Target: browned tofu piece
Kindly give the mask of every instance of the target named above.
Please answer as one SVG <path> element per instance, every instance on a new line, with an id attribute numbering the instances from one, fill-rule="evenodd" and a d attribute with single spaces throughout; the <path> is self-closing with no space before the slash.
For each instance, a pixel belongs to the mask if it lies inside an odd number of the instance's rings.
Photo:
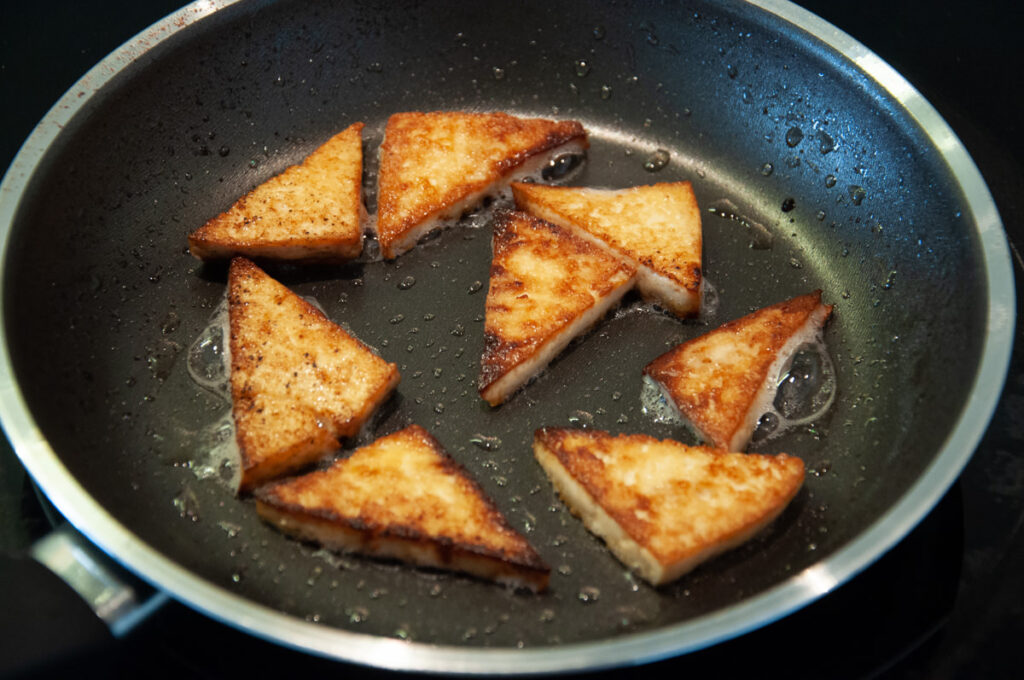
<path id="1" fill-rule="evenodd" d="M 580 122 L 519 118 L 503 113 L 436 112 L 428 113 L 396 113 L 388 119 L 380 152 L 378 192 L 377 234 L 383 257 L 392 259 L 413 247 L 421 237 L 457 218 L 489 196 L 501 193 L 512 180 L 539 174 L 551 158 L 562 153 L 582 153 L 589 146 L 586 134 Z"/>
<path id="2" fill-rule="evenodd" d="M 674 182 L 614 190 L 515 183 L 511 187 L 517 207 L 545 220 L 572 229 L 619 254 L 626 256 L 638 267 L 637 288 L 644 297 L 658 303 L 681 318 L 696 315 L 700 311 L 702 288 L 702 233 L 700 213 L 690 182 Z"/>
<path id="3" fill-rule="evenodd" d="M 289 168 L 258 186 L 223 213 L 212 219 L 189 236 L 191 254 L 202 259 L 220 259 L 241 255 L 252 258 L 330 262 L 350 259 L 361 255 L 366 216 L 362 200 L 362 123 L 358 121 L 319 147 L 300 164 Z"/>
<path id="4" fill-rule="evenodd" d="M 480 383 L 480 395 L 493 406 L 502 403 L 508 396 L 545 367 L 571 340 L 591 327 L 633 286 L 636 270 L 632 265 L 562 228 L 520 212 L 501 212 L 496 215 L 493 236 L 493 257 L 485 309 L 484 347 Z"/>
<path id="5" fill-rule="evenodd" d="M 380 558 L 396 559 L 416 565 L 464 572 L 477 577 L 539 592 L 547 587 L 550 570 L 529 543 L 514 529 L 463 468 L 445 452 L 437 441 L 423 428 L 413 425 L 355 451 L 350 457 L 336 461 L 329 469 L 274 483 L 256 491 L 257 509 L 261 516 L 287 534 L 317 542 L 333 550 L 351 551 Z"/>
<path id="6" fill-rule="evenodd" d="M 241 493 L 266 481 L 295 470 L 337 448 L 340 438 L 354 436 L 399 382 L 398 370 L 340 327 L 328 320 L 323 313 L 268 275 L 250 261 L 239 257 L 231 261 L 228 286 L 231 368 L 230 381 L 237 441 L 241 455 Z"/>
<path id="7" fill-rule="evenodd" d="M 603 539 L 616 557 L 654 586 L 671 582 L 706 560 L 749 539 L 779 515 L 802 486 L 805 464 L 798 458 L 784 454 L 774 456 L 732 453 L 706 447 L 695 447 L 638 434 L 613 436 L 603 431 L 542 428 L 535 433 L 534 454 L 564 501 L 590 531 Z"/>
<path id="8" fill-rule="evenodd" d="M 789 358 L 802 344 L 813 341 L 829 317 L 833 306 L 821 304 L 821 290 L 758 310 L 690 341 L 680 344 L 654 360 L 644 368 L 644 375 L 655 381 L 683 418 L 690 423 L 705 442 L 730 451 L 741 451 L 745 449 L 760 417 L 770 409 L 776 390 L 776 381 Z"/>

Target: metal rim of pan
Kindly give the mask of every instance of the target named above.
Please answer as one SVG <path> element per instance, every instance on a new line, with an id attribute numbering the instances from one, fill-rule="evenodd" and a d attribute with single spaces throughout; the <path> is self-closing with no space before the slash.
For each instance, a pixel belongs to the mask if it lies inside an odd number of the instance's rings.
<path id="1" fill-rule="evenodd" d="M 257 636 L 310 653 L 395 670 L 442 671 L 452 673 L 534 673 L 581 670 L 648 662 L 704 648 L 768 624 L 806 605 L 853 577 L 906 535 L 930 511 L 960 474 L 984 433 L 999 398 L 1008 367 L 1014 329 L 1015 303 L 1012 269 L 1002 224 L 990 193 L 971 157 L 938 112 L 899 73 L 855 39 L 813 14 L 784 0 L 748 0 L 749 4 L 778 17 L 813 36 L 879 83 L 919 126 L 944 159 L 963 192 L 977 228 L 989 296 L 983 352 L 968 404 L 934 459 L 914 485 L 873 524 L 843 548 L 777 586 L 723 610 L 661 629 L 609 640 L 535 649 L 478 649 L 420 644 L 321 627 L 250 601 L 207 582 L 158 553 L 134 536 L 85 491 L 62 463 L 35 424 L 16 383 L 6 337 L 0 335 L 0 420 L 19 458 L 66 518 L 94 543 L 144 579 L 200 612 Z M 22 147 L 0 185 L 0 234 L 6 250 L 18 204 L 33 172 L 62 128 L 91 98 L 73 96 L 70 92 L 95 92 L 160 41 L 236 2 L 232 0 L 200 0 L 170 15 L 117 49 L 88 72 L 47 114 Z"/>

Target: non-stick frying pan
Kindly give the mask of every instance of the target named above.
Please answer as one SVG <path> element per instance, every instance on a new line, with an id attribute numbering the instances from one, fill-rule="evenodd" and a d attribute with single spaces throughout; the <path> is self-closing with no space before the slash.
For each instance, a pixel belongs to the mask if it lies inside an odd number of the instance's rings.
<path id="1" fill-rule="evenodd" d="M 596 9 L 583 5 L 503 7 L 238 3 L 190 6 L 127 46 L 73 89 L 36 131 L 5 179 L 3 198 L 5 339 L 11 382 L 5 390 L 3 424 L 26 466 L 65 516 L 120 562 L 185 602 L 246 630 L 317 653 L 389 667 L 460 671 L 563 670 L 640 661 L 702 647 L 780 617 L 836 586 L 891 546 L 932 506 L 965 463 L 986 423 L 1004 374 L 1012 325 L 1012 281 L 998 217 L 974 167 L 942 120 L 899 77 L 854 42 L 792 6 L 726 4 Z M 188 379 L 185 354 L 224 291 L 224 268 L 200 265 L 183 251 L 188 231 L 352 121 L 367 122 L 369 160 L 391 111 L 458 108 L 578 118 L 591 130 L 593 146 L 579 183 L 618 187 L 657 180 L 690 179 L 705 207 L 730 200 L 741 220 L 705 214 L 705 270 L 718 295 L 715 310 L 697 322 L 681 323 L 634 301 L 564 354 L 539 380 L 501 409 L 487 409 L 474 394 L 489 251 L 489 226 L 457 228 L 392 263 L 365 262 L 336 268 L 273 267 L 273 273 L 402 366 L 404 380 L 377 433 L 416 421 L 435 432 L 555 568 L 551 593 L 533 598 L 458 577 L 327 555 L 278 535 L 203 468 L 215 424 L 227 407 Z M 641 409 L 639 368 L 666 348 L 751 309 L 818 287 L 838 309 L 826 335 L 837 368 L 838 401 L 823 420 L 764 444 L 763 450 L 801 454 L 811 470 L 804 493 L 766 534 L 657 591 L 637 582 L 565 511 L 529 455 L 530 435 L 541 424 L 573 424 L 686 438 L 684 431 L 652 420 Z M 772 232 L 772 248 L 751 249 L 752 221 Z M 655 174 L 643 167 L 658 148 L 670 152 L 669 164 Z"/>

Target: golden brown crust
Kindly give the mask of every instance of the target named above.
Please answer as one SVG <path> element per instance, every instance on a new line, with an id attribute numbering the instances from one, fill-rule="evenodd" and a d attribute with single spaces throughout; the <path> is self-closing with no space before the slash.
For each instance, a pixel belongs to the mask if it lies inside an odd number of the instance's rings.
<path id="1" fill-rule="evenodd" d="M 542 356 L 550 349 L 563 347 L 573 337 L 586 330 L 604 311 L 604 305 L 620 296 L 632 285 L 636 268 L 621 259 L 555 225 L 520 212 L 499 212 L 495 218 L 490 283 L 485 305 L 484 347 L 481 364 L 480 392 L 492 406 L 502 402 L 507 395 L 550 361 L 542 359 L 512 386 L 494 387 L 496 383 L 516 369 Z"/>
<path id="2" fill-rule="evenodd" d="M 305 537 L 320 536 L 332 547 L 380 557 L 398 557 L 426 566 L 457 570 L 506 583 L 510 582 L 539 591 L 546 587 L 550 570 L 526 539 L 516 532 L 461 465 L 449 456 L 433 436 L 415 424 L 355 451 L 350 457 L 337 461 L 328 469 L 265 486 L 255 492 L 261 514 L 288 532 Z"/>
<path id="3" fill-rule="evenodd" d="M 800 459 L 784 454 L 773 456 L 731 453 L 706 447 L 693 447 L 640 434 L 614 436 L 602 431 L 543 428 L 535 432 L 535 452 L 575 514 L 583 516 L 590 530 L 608 540 L 610 549 L 654 584 L 674 579 L 708 557 L 739 544 L 776 517 L 800 489 L 805 469 Z M 570 479 L 581 487 L 584 494 L 570 494 L 565 481 Z"/>
<path id="4" fill-rule="evenodd" d="M 700 310 L 702 282 L 702 233 L 700 213 L 690 181 L 639 186 L 618 190 L 552 186 L 515 182 L 511 186 L 517 207 L 560 226 L 579 230 L 618 253 L 631 259 L 641 270 L 638 287 L 645 297 L 656 300 L 682 318 L 695 314 Z"/>
<path id="5" fill-rule="evenodd" d="M 520 118 L 501 113 L 436 112 L 427 113 L 410 112 L 393 114 L 387 122 L 384 140 L 380 148 L 377 231 L 382 253 L 387 258 L 398 256 L 394 245 L 424 220 L 437 216 L 446 218 L 459 216 L 446 214 L 446 210 L 485 189 L 520 166 L 529 158 L 574 141 L 587 148 L 585 131 L 579 122 Z"/>
<path id="6" fill-rule="evenodd" d="M 808 323 L 813 322 L 817 331 L 831 313 L 832 305 L 821 305 L 821 290 L 761 309 L 727 323 L 717 329 L 673 348 L 648 364 L 642 372 L 661 384 L 682 415 L 691 421 L 709 443 L 721 448 L 729 448 L 738 430 L 747 422 L 748 414 L 768 376 L 769 370 L 780 356 L 780 351 L 795 334 L 806 329 Z"/>
<path id="7" fill-rule="evenodd" d="M 255 258 L 334 262 L 357 257 L 362 251 L 365 211 L 362 201 L 362 122 L 356 122 L 324 143 L 302 162 L 269 179 L 241 198 L 226 211 L 209 221 L 188 237 L 192 255 L 202 259 L 220 259 L 240 255 Z"/>
<path id="8" fill-rule="evenodd" d="M 229 272 L 228 294 L 233 412 L 242 462 L 241 491 L 251 490 L 257 484 L 293 470 L 337 447 L 339 438 L 353 436 L 399 382 L 397 367 L 387 362 L 327 318 L 323 313 L 268 275 L 248 259 L 233 258 Z"/>

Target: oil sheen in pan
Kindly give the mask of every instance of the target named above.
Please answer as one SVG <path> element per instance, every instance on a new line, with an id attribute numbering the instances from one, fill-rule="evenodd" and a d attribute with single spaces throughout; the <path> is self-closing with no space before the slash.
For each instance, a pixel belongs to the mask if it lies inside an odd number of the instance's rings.
<path id="1" fill-rule="evenodd" d="M 769 249 L 751 249 L 739 222 L 712 218 L 706 226 L 706 277 L 711 278 L 701 318 L 681 322 L 635 296 L 561 355 L 539 377 L 500 409 L 485 409 L 475 389 L 489 260 L 492 205 L 465 216 L 457 226 L 391 262 L 368 256 L 337 276 L 308 281 L 297 275 L 285 282 L 298 293 L 318 296 L 329 317 L 401 367 L 403 385 L 374 430 L 380 434 L 414 422 L 430 429 L 500 505 L 512 524 L 534 542 L 552 568 L 552 589 L 544 598 L 527 598 L 461 577 L 327 553 L 283 537 L 258 522 L 246 498 L 229 504 L 230 489 L 205 491 L 206 502 L 228 503 L 232 523 L 242 527 L 235 539 L 249 545 L 254 560 L 239 580 L 231 577 L 228 588 L 259 601 L 273 590 L 281 569 L 320 575 L 301 600 L 271 603 L 292 614 L 330 626 L 403 639 L 475 646 L 532 646 L 598 639 L 628 631 L 641 631 L 688 617 L 735 596 L 736 586 L 717 587 L 723 567 L 731 578 L 766 550 L 787 550 L 812 538 L 803 524 L 804 513 L 792 514 L 780 528 L 672 586 L 656 590 L 634 579 L 562 506 L 529 455 L 529 435 L 536 426 L 559 424 L 678 437 L 683 430 L 645 417 L 639 397 L 642 365 L 672 345 L 714 328 L 757 301 L 764 304 L 823 285 L 813 265 L 794 271 L 786 263 L 802 253 L 787 233 L 778 232 Z M 670 162 L 653 173 L 644 166 L 649 150 L 666 146 L 663 141 L 634 138 L 585 122 L 591 134 L 591 149 L 573 184 L 614 188 L 663 181 L 691 180 L 704 203 L 730 195 L 746 215 L 777 232 L 770 206 L 728 176 L 721 176 L 670 144 Z M 209 436 L 196 438 L 191 473 L 211 478 L 199 482 L 227 488 L 238 452 L 216 446 L 233 439 L 224 357 L 227 319 L 214 320 L 190 349 L 191 379 L 219 396 L 210 405 Z M 436 617 L 433 612 L 439 600 L 465 614 L 459 617 Z M 729 276 L 729 271 L 750 267 L 758 272 L 750 282 Z M 799 550 L 792 552 L 796 569 L 804 558 Z M 577 617 L 577 607 L 586 607 L 587 617 Z"/>

